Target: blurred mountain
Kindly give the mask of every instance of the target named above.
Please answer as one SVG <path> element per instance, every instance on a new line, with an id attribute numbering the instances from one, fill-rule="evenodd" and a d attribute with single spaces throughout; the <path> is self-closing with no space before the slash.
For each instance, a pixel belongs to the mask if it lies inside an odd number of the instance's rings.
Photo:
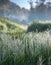
<path id="1" fill-rule="evenodd" d="M 41 3 L 37 3 L 37 4 L 34 9 L 33 5 L 32 7 L 33 2 L 31 2 L 31 5 L 29 1 L 30 6 L 30 10 L 28 10 L 24 8 L 22 8 L 17 5 L 9 0 L 0 0 L 0 17 L 4 17 L 9 19 L 18 23 L 26 24 L 31 22 L 35 20 L 41 20 L 46 21 L 47 20 L 51 20 L 51 3 L 49 2 L 45 3 L 47 4 Z"/>
<path id="2" fill-rule="evenodd" d="M 11 0 L 0 0 L 0 17 L 4 17 L 9 19 L 13 21 L 14 21 L 18 22 L 16 21 L 21 22 L 23 20 L 27 20 L 28 12 L 28 10 L 24 8 L 20 8 L 19 6 L 12 2 L 9 1 Z"/>

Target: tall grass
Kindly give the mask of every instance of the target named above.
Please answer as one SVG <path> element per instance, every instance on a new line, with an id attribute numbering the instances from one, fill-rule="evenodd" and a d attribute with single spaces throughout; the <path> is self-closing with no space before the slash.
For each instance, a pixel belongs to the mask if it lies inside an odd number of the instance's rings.
<path id="1" fill-rule="evenodd" d="M 30 33 L 24 34 L 26 33 L 22 34 L 22 39 L 18 37 L 17 40 L 15 37 L 13 38 L 10 36 L 4 33 L 0 34 L 0 65 L 51 65 L 51 36 L 48 31 L 46 34 L 46 32 L 44 33 Z"/>

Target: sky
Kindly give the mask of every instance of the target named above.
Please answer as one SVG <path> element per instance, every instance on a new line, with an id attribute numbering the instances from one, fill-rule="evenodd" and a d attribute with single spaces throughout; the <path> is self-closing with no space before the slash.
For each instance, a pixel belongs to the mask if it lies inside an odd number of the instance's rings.
<path id="1" fill-rule="evenodd" d="M 27 9 L 30 9 L 30 6 L 28 2 L 30 0 L 10 0 L 20 6 L 22 8 L 23 7 Z M 51 0 L 46 0 L 46 2 L 51 2 Z M 34 2 L 34 6 L 35 5 L 35 1 L 37 0 L 31 0 Z"/>

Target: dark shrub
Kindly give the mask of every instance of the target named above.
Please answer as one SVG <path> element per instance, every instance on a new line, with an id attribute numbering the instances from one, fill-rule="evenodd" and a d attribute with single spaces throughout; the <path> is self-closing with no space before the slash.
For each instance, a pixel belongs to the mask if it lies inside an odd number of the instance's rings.
<path id="1" fill-rule="evenodd" d="M 36 31 L 41 32 L 46 31 L 48 28 L 50 31 L 51 27 L 51 24 L 49 23 L 32 23 L 32 24 L 28 26 L 28 30 L 26 31 L 30 32 L 34 31 L 35 33 Z"/>

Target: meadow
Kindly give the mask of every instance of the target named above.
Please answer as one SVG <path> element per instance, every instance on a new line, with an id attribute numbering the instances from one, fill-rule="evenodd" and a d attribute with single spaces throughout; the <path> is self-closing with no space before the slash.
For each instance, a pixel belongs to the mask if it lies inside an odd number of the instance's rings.
<path id="1" fill-rule="evenodd" d="M 5 31 L 2 30 L 0 33 L 0 65 L 51 65 L 51 30 L 47 30 L 42 32 L 33 32 L 35 31 L 29 32 L 31 31 L 26 32 L 27 30 L 26 31 L 23 29 L 21 29 L 23 31 L 18 32 L 17 27 L 19 30 L 20 28 L 21 27 L 18 28 L 17 24 L 16 27 L 17 25 L 16 30 L 16 34 L 15 32 L 15 28 L 14 30 L 13 28 L 14 32 L 12 32 L 12 28 L 11 27 L 11 31 L 10 33 L 10 28 L 8 27 L 6 31 L 4 27 L 4 29 Z M 8 31 L 9 29 L 9 33 Z"/>

